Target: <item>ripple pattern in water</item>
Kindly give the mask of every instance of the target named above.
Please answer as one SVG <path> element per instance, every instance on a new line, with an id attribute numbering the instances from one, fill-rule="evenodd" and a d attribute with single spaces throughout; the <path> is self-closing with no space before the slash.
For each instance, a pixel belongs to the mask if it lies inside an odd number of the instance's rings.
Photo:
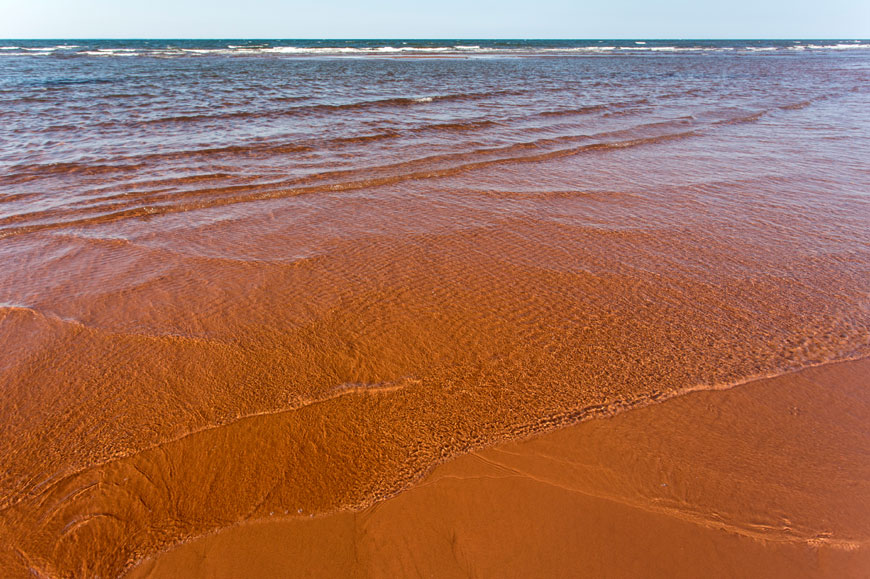
<path id="1" fill-rule="evenodd" d="M 651 403 L 698 388 L 714 388 L 870 352 L 870 92 L 870 55 L 865 42 L 557 43 L 476 42 L 403 45 L 252 42 L 18 42 L 0 50 L 0 452 L 0 569 L 9 574 L 117 575 L 136 561 L 184 540 L 246 520 L 357 509 L 401 490 L 438 462 L 472 448 Z"/>

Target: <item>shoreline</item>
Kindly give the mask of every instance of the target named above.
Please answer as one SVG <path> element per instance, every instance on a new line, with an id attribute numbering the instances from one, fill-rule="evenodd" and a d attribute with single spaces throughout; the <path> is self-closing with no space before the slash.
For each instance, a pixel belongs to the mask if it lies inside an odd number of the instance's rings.
<path id="1" fill-rule="evenodd" d="M 702 424 L 704 413 L 722 404 L 748 414 L 739 420 L 762 427 L 773 419 L 784 432 L 806 433 L 799 414 L 751 417 L 777 401 L 784 385 L 808 407 L 831 394 L 831 389 L 852 395 L 860 392 L 870 371 L 870 357 L 821 365 L 741 384 L 741 388 L 698 390 L 610 416 L 608 420 L 587 420 L 521 440 L 501 443 L 447 460 L 404 491 L 357 512 L 342 511 L 310 518 L 268 519 L 242 523 L 182 543 L 137 564 L 129 573 L 129 577 L 187 575 L 231 576 L 235 561 L 261 566 L 259 575 L 270 576 L 269 569 L 315 573 L 374 576 L 388 564 L 399 566 L 401 557 L 379 550 L 368 566 L 340 557 L 348 548 L 360 549 L 360 537 L 345 531 L 360 518 L 385 542 L 398 527 L 406 544 L 417 540 L 420 553 L 435 544 L 413 521 L 428 518 L 435 525 L 476 526 L 477 534 L 464 532 L 467 549 L 478 549 L 476 565 L 498 565 L 499 545 L 481 548 L 487 536 L 508 534 L 516 540 L 513 549 L 523 550 L 525 542 L 539 547 L 559 537 L 546 535 L 547 521 L 565 510 L 580 518 L 592 512 L 621 516 L 627 521 L 622 532 L 641 534 L 656 526 L 681 536 L 693 528 L 720 551 L 732 553 L 734 565 L 747 554 L 756 572 L 813 576 L 849 576 L 869 566 L 870 512 L 859 510 L 870 498 L 869 466 L 853 461 L 858 489 L 851 495 L 865 498 L 852 504 L 852 530 L 842 518 L 843 509 L 824 516 L 818 504 L 801 507 L 795 497 L 814 491 L 817 501 L 843 505 L 813 472 L 825 469 L 818 450 L 794 453 L 791 471 L 766 482 L 782 491 L 766 497 L 774 504 L 783 503 L 786 513 L 779 527 L 754 520 L 768 515 L 755 498 L 747 505 L 714 489 L 712 471 L 736 481 L 743 471 L 732 463 L 716 472 L 715 464 L 701 468 L 693 461 L 704 455 L 675 457 L 662 448 L 656 449 L 672 468 L 689 473 L 678 482 L 661 482 L 657 492 L 649 485 L 651 456 L 627 443 L 645 444 L 635 438 L 641 428 L 675 429 L 681 414 Z M 505 505 L 536 504 L 538 535 L 533 531 L 521 540 L 507 528 L 526 529 L 527 524 L 495 511 L 500 499 Z M 726 439 L 712 422 L 699 431 L 705 445 L 721 451 L 729 436 L 740 446 L 759 444 L 758 434 L 725 429 Z M 599 442 L 609 441 L 648 467 L 643 470 L 587 448 L 591 436 Z M 542 459 L 541 449 L 549 446 L 568 456 L 579 455 L 599 461 L 599 474 L 558 460 Z M 849 406 L 841 400 L 826 409 L 815 408 L 802 420 L 823 420 L 833 426 Z M 553 572 L 565 572 L 573 564 L 586 562 L 592 551 L 583 554 L 563 552 L 553 560 Z M 762 449 L 758 455 L 742 456 L 744 469 L 775 459 L 773 449 Z M 673 497 L 670 490 L 683 484 L 706 491 L 688 501 Z M 834 567 L 806 567 L 806 549 L 814 550 L 819 562 L 826 556 Z M 255 546 L 266 542 L 296 553 L 286 557 L 278 549 L 272 556 Z M 850 408 L 870 421 L 870 399 Z M 857 438 L 856 446 L 843 452 L 869 452 L 870 442 Z M 567 521 L 556 535 L 579 532 L 575 521 Z M 767 487 L 750 477 L 738 482 L 756 486 L 762 497 Z M 307 567 L 299 561 L 298 545 L 308 545 Z M 842 471 L 847 454 L 827 457 Z M 438 569 L 444 553 L 421 562 Z M 524 468 L 501 463 L 506 457 L 528 463 Z M 450 512 L 451 505 L 465 502 L 467 512 Z M 676 429 L 672 434 L 686 446 L 685 434 Z M 507 524 L 491 524 L 496 515 L 507 517 Z M 325 570 L 336 561 L 343 561 L 343 569 Z M 345 539 L 317 543 L 329 535 Z M 787 564 L 788 560 L 803 562 L 797 568 Z M 542 555 L 531 548 L 531 559 Z M 491 573 L 508 573 L 508 567 Z M 620 569 L 608 567 L 617 576 Z"/>
<path id="2" fill-rule="evenodd" d="M 218 575 L 447 576 L 686 575 L 854 575 L 870 547 L 870 361 L 842 362 L 870 353 L 869 174 L 857 159 L 870 158 L 868 87 L 853 71 L 870 67 L 870 45 L 859 41 L 533 41 L 233 40 L 18 41 L 2 59 L 11 79 L 1 182 L 14 189 L 1 210 L 0 341 L 8 346 L 0 362 L 0 576 L 120 577 L 142 561 L 171 575 Z"/>
<path id="3" fill-rule="evenodd" d="M 870 352 L 832 360 L 816 362 L 797 368 L 789 368 L 777 372 L 757 374 L 736 381 L 719 384 L 701 384 L 672 391 L 658 391 L 627 401 L 616 400 L 612 402 L 587 406 L 576 410 L 543 418 L 539 422 L 519 425 L 511 435 L 481 444 L 473 443 L 467 448 L 429 465 L 420 478 L 425 478 L 433 470 L 444 464 L 466 455 L 504 444 L 527 441 L 562 429 L 574 427 L 591 420 L 610 419 L 625 413 L 642 409 L 696 393 L 726 391 L 761 381 L 777 379 L 816 368 L 870 359 Z M 406 387 L 421 383 L 417 379 L 404 377 L 391 382 L 367 384 L 340 384 L 319 396 L 296 402 L 291 407 L 247 414 L 226 422 L 193 430 L 129 454 L 118 456 L 106 461 L 96 463 L 82 469 L 56 473 L 38 485 L 41 489 L 51 488 L 69 478 L 81 475 L 119 461 L 134 459 L 138 456 L 195 436 L 259 419 L 286 415 L 334 401 L 345 396 L 378 396 L 398 391 Z M 388 500 L 416 486 L 420 479 L 412 481 L 394 493 L 351 509 L 340 508 L 315 514 L 319 517 L 328 516 L 347 510 L 360 511 L 384 500 Z M 25 495 L 4 506 L 0 511 L 11 509 L 29 497 Z"/>

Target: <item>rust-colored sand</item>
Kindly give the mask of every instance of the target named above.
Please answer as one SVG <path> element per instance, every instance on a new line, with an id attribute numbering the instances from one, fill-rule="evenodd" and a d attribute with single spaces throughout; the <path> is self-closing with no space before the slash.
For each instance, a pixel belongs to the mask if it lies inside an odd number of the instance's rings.
<path id="1" fill-rule="evenodd" d="M 508 443 L 466 455 L 438 467 L 418 486 L 364 510 L 311 518 L 303 516 L 243 524 L 181 545 L 134 568 L 131 577 L 296 577 L 300 576 L 397 577 L 554 577 L 558 576 L 767 577 L 866 577 L 870 571 L 870 405 L 867 389 L 870 359 L 817 367 L 723 391 L 698 392 L 602 420 L 589 421 L 529 440 Z"/>
<path id="2" fill-rule="evenodd" d="M 860 558 L 866 536 L 866 414 L 858 381 L 807 391 L 782 387 L 795 401 L 763 395 L 727 405 L 759 387 L 681 397 L 870 355 L 870 156 L 867 53 L 777 45 L 773 54 L 740 50 L 626 53 L 510 58 L 422 59 L 316 58 L 173 50 L 126 49 L 145 58 L 91 58 L 83 44 L 51 55 L 11 50 L 0 143 L 0 577 L 119 577 L 150 562 L 184 575 L 160 556 L 254 533 L 299 535 L 295 540 L 238 539 L 272 553 L 308 543 L 311 569 L 334 563 L 336 573 L 419 573 L 448 574 L 453 558 L 483 574 L 569 574 L 598 564 L 609 573 L 671 565 L 680 548 L 749 565 L 755 555 L 809 572 Z M 283 569 L 286 561 L 220 549 L 226 559 L 195 567 L 203 573 L 257 574 L 254 560 Z M 591 424 L 522 445 L 483 451 L 592 420 Z M 352 569 L 341 549 L 353 549 L 361 559 Z"/>

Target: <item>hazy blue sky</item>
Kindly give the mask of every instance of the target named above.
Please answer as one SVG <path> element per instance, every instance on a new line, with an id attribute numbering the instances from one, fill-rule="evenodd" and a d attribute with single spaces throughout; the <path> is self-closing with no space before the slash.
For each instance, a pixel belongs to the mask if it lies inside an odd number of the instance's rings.
<path id="1" fill-rule="evenodd" d="M 255 0 L 0 0 L 0 38 L 439 38 L 865 38 L 870 36 L 870 0 L 593 0 L 447 0 L 420 2 L 404 0 L 311 0 L 307 1 Z"/>

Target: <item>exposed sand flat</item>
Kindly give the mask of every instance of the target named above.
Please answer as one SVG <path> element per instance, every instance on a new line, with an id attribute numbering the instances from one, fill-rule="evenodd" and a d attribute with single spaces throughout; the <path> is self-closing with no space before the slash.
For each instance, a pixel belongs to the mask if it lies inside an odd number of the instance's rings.
<path id="1" fill-rule="evenodd" d="M 602 420 L 593 420 L 524 441 L 506 443 L 441 464 L 416 487 L 357 513 L 345 512 L 323 517 L 270 520 L 239 525 L 187 543 L 136 567 L 130 577 L 260 577 L 295 576 L 436 577 L 676 576 L 691 577 L 866 577 L 870 571 L 870 358 L 821 366 L 723 391 L 698 392 Z"/>

